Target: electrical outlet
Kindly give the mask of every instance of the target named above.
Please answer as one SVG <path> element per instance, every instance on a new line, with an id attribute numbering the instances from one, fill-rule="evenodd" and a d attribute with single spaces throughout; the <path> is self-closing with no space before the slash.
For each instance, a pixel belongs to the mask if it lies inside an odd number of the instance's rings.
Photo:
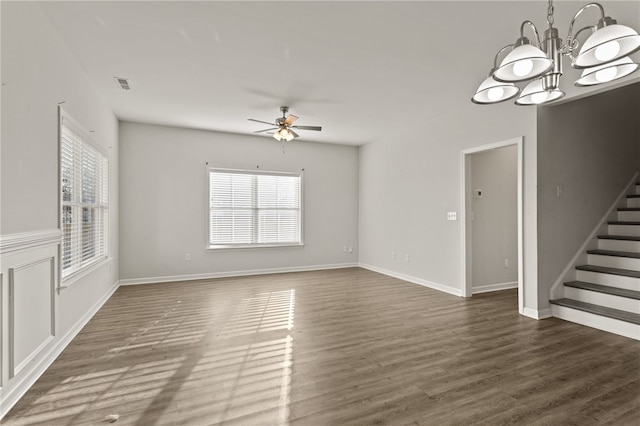
<path id="1" fill-rule="evenodd" d="M 191 253 L 186 253 L 185 256 L 185 261 L 190 262 L 191 260 Z"/>
<path id="2" fill-rule="evenodd" d="M 504 268 L 509 268 L 509 259 L 504 259 Z"/>
<path id="3" fill-rule="evenodd" d="M 457 212 L 448 212 L 447 215 L 447 220 L 452 221 L 456 221 L 457 219 Z"/>
<path id="4" fill-rule="evenodd" d="M 394 251 L 392 251 L 391 254 L 391 258 L 394 259 L 396 258 L 396 255 Z"/>
<path id="5" fill-rule="evenodd" d="M 351 253 L 353 252 L 353 247 L 351 246 L 348 247 L 348 252 Z"/>
<path id="6" fill-rule="evenodd" d="M 348 247 L 346 246 L 343 247 L 343 252 L 346 253 L 347 253 L 348 249 Z"/>

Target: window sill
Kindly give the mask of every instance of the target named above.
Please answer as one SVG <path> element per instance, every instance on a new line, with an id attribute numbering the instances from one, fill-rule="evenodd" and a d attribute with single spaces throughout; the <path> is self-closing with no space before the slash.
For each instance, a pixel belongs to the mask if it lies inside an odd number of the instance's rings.
<path id="1" fill-rule="evenodd" d="M 91 273 L 113 261 L 113 257 L 106 257 L 93 263 L 82 269 L 73 273 L 67 277 L 61 278 L 59 288 L 58 286 L 58 291 L 61 291 L 71 286 L 78 281 L 82 279 Z"/>
<path id="2" fill-rule="evenodd" d="M 242 245 L 210 245 L 206 247 L 206 250 L 210 250 L 214 251 L 219 250 L 225 250 L 248 249 L 276 248 L 299 247 L 304 247 L 304 243 L 292 243 L 290 244 L 264 244 Z"/>

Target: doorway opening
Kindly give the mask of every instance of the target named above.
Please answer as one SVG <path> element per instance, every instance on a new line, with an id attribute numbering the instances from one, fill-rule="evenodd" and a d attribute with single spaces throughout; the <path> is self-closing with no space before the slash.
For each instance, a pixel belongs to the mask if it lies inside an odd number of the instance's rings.
<path id="1" fill-rule="evenodd" d="M 462 183 L 461 217 L 462 229 L 462 293 L 464 297 L 471 297 L 475 293 L 493 291 L 518 287 L 518 312 L 524 314 L 523 246 L 523 138 L 521 137 L 463 150 L 461 159 Z"/>

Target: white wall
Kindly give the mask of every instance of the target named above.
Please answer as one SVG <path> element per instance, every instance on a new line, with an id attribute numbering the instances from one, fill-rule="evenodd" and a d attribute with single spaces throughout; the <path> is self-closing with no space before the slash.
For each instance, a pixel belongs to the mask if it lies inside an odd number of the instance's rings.
<path id="1" fill-rule="evenodd" d="M 424 120 L 421 124 L 424 132 L 416 134 L 414 126 L 397 129 L 396 137 L 391 140 L 364 145 L 360 153 L 360 262 L 366 266 L 460 295 L 462 294 L 461 221 L 447 221 L 447 211 L 461 211 L 461 150 L 524 136 L 524 281 L 524 300 L 525 314 L 538 316 L 536 222 L 536 109 L 517 107 L 510 103 L 487 106 L 478 106 L 462 99 L 456 99 L 457 108 L 443 108 L 442 115 Z M 395 260 L 391 255 L 392 251 L 396 253 Z M 406 254 L 410 255 L 407 263 Z"/>
<path id="2" fill-rule="evenodd" d="M 120 215 L 121 279 L 123 283 L 229 275 L 245 273 L 356 265 L 358 260 L 358 147 L 311 143 L 300 140 L 287 143 L 284 155 L 280 143 L 269 137 L 249 136 L 131 123 L 120 123 L 121 153 L 121 208 Z M 206 250 L 207 236 L 207 196 L 206 162 L 215 167 L 283 171 L 304 171 L 304 247 L 260 248 L 225 250 Z M 353 253 L 343 253 L 343 246 L 352 246 Z M 185 253 L 191 253 L 191 261 L 185 261 Z"/>
<path id="3" fill-rule="evenodd" d="M 2 103 L 1 156 L 1 216 L 0 220 L 1 290 L 2 313 L 0 319 L 2 334 L 0 361 L 0 416 L 4 414 L 63 348 L 84 323 L 116 287 L 118 276 L 118 120 L 89 82 L 75 58 L 69 51 L 35 2 L 1 2 Z M 110 252 L 112 259 L 62 291 L 58 292 L 59 205 L 58 150 L 58 103 L 64 101 L 65 110 L 88 130 L 92 130 L 96 142 L 104 146 L 110 153 Z M 10 286 L 13 298 L 9 299 Z"/>
<path id="4" fill-rule="evenodd" d="M 471 203 L 473 215 L 471 223 L 472 243 L 472 287 L 474 292 L 485 291 L 517 286 L 518 271 L 517 265 L 517 144 L 492 150 L 471 154 L 471 188 L 467 188 L 472 192 Z M 508 268 L 503 262 L 508 259 Z M 481 196 L 476 195 L 479 189 Z"/>

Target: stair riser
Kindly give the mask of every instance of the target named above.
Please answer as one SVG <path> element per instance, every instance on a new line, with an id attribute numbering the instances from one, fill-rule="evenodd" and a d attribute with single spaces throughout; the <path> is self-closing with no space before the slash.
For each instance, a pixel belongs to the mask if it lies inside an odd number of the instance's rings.
<path id="1" fill-rule="evenodd" d="M 590 254 L 588 256 L 588 264 L 590 265 L 608 267 L 640 271 L 640 259 L 634 258 L 619 257 L 613 256 Z"/>
<path id="2" fill-rule="evenodd" d="M 588 271 L 576 270 L 576 280 L 581 281 L 610 286 L 618 288 L 640 291 L 640 279 L 631 277 L 622 276 L 603 273 Z"/>
<path id="3" fill-rule="evenodd" d="M 553 316 L 559 318 L 579 324 L 606 331 L 637 340 L 640 340 L 640 326 L 635 324 L 606 317 L 562 306 L 551 305 Z"/>
<path id="4" fill-rule="evenodd" d="M 598 248 L 604 250 L 623 251 L 636 252 L 640 252 L 640 241 L 613 240 L 607 239 L 598 239 Z"/>
<path id="5" fill-rule="evenodd" d="M 618 220 L 621 221 L 636 221 L 640 222 L 640 211 L 618 211 Z"/>
<path id="6" fill-rule="evenodd" d="M 608 225 L 608 231 L 609 235 L 614 235 L 635 236 L 640 236 L 640 225 Z"/>
<path id="7" fill-rule="evenodd" d="M 640 198 L 627 198 L 627 207 L 635 208 L 639 208 L 640 206 Z"/>
<path id="8" fill-rule="evenodd" d="M 565 286 L 565 297 L 571 299 L 602 306 L 626 311 L 636 313 L 640 313 L 640 300 L 633 299 L 582 289 Z"/>
<path id="9" fill-rule="evenodd" d="M 640 185 L 635 185 L 635 194 L 640 195 Z"/>

